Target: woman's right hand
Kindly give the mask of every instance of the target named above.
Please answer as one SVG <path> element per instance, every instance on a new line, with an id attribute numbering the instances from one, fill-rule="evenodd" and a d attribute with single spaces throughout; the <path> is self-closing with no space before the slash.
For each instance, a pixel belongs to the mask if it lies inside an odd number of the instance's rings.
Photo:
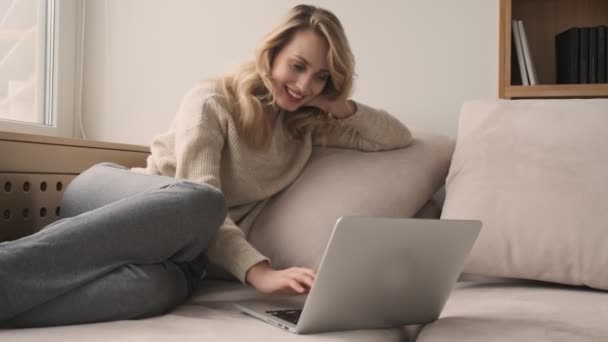
<path id="1" fill-rule="evenodd" d="M 282 270 L 274 270 L 267 261 L 263 261 L 249 268 L 246 274 L 246 281 L 259 292 L 267 294 L 293 294 L 297 295 L 301 294 L 308 293 L 314 282 L 316 274 L 313 270 L 307 268 L 293 267 Z"/>

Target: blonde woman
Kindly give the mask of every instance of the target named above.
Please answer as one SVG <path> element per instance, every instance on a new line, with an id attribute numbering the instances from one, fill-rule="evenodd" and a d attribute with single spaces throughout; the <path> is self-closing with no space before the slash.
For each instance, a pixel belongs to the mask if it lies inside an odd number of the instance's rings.
<path id="1" fill-rule="evenodd" d="M 354 58 L 341 24 L 333 13 L 318 7 L 299 5 L 289 11 L 282 23 L 269 33 L 257 51 L 256 60 L 242 65 L 234 74 L 198 84 L 185 95 L 170 129 L 153 140 L 146 168 L 129 170 L 111 163 L 98 164 L 83 173 L 71 183 L 64 196 L 63 209 L 65 218 L 26 238 L 0 244 L 0 325 L 7 327 L 44 326 L 149 317 L 167 312 L 188 298 L 204 274 L 209 262 L 221 267 L 239 280 L 263 293 L 303 294 L 313 286 L 316 271 L 301 267 L 274 269 L 271 261 L 255 249 L 245 238 L 252 222 L 269 199 L 296 179 L 309 159 L 313 145 L 380 151 L 406 147 L 411 141 L 410 130 L 389 114 L 349 99 L 353 83 Z"/>

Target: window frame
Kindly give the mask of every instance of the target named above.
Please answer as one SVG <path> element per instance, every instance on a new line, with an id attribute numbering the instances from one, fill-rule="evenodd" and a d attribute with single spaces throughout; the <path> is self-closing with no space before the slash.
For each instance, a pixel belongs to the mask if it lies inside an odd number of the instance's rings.
<path id="1" fill-rule="evenodd" d="M 55 12 L 53 35 L 54 39 L 52 56 L 46 56 L 47 62 L 50 58 L 54 64 L 51 76 L 46 69 L 46 78 L 51 77 L 51 81 L 45 81 L 46 85 L 52 84 L 52 89 L 45 88 L 44 97 L 51 95 L 50 103 L 45 98 L 45 107 L 50 104 L 52 125 L 22 122 L 0 119 L 0 131 L 66 137 L 70 138 L 74 137 L 75 115 L 76 102 L 80 100 L 76 92 L 77 88 L 76 80 L 80 79 L 81 51 L 81 39 L 76 39 L 82 35 L 82 22 L 83 10 L 82 1 L 74 0 L 52 0 Z"/>

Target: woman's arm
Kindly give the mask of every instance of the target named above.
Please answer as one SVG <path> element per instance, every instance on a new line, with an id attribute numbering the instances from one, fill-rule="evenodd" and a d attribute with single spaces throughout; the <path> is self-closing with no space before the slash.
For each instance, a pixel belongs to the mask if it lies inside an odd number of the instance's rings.
<path id="1" fill-rule="evenodd" d="M 328 111 L 335 117 L 338 122 L 338 126 L 325 138 L 317 136 L 313 136 L 313 144 L 318 145 L 325 143 L 326 146 L 333 147 L 357 149 L 363 151 L 381 151 L 402 148 L 408 146 L 412 140 L 412 135 L 408 128 L 397 119 L 385 111 L 373 108 L 364 104 L 349 100 L 340 105 L 335 105 L 331 108 L 326 108 L 335 112 Z"/>
<path id="2" fill-rule="evenodd" d="M 222 150 L 227 138 L 227 111 L 205 91 L 201 89 L 195 89 L 186 95 L 182 102 L 174 123 L 174 153 L 175 177 L 209 184 L 221 190 L 220 167 Z M 211 241 L 206 254 L 211 261 L 225 269 L 243 282 L 249 284 L 262 293 L 304 293 L 311 287 L 314 280 L 314 271 L 303 268 L 291 268 L 284 270 L 273 270 L 268 258 L 257 251 L 246 239 L 242 231 L 228 215 L 215 237 Z"/>
<path id="3" fill-rule="evenodd" d="M 220 168 L 222 153 L 228 132 L 228 113 L 214 97 L 215 95 L 203 86 L 198 86 L 191 90 L 183 99 L 172 127 L 174 136 L 173 156 L 174 160 L 168 160 L 175 169 L 175 177 L 211 185 L 221 190 Z M 219 229 L 215 237 L 211 241 L 207 251 L 209 259 L 229 272 L 245 283 L 245 273 L 253 265 L 268 259 L 256 250 L 245 238 L 243 232 L 228 215 L 223 224 Z"/>

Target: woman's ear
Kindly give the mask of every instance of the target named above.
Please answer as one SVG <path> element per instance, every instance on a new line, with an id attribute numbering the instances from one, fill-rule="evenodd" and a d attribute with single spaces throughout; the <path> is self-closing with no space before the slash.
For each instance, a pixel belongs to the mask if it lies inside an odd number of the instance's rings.
<path id="1" fill-rule="evenodd" d="M 335 99 L 333 98 L 337 97 L 337 92 L 332 82 L 331 83 L 331 78 L 329 78 L 325 86 L 321 92 L 321 94 L 326 96 L 330 99 Z"/>

